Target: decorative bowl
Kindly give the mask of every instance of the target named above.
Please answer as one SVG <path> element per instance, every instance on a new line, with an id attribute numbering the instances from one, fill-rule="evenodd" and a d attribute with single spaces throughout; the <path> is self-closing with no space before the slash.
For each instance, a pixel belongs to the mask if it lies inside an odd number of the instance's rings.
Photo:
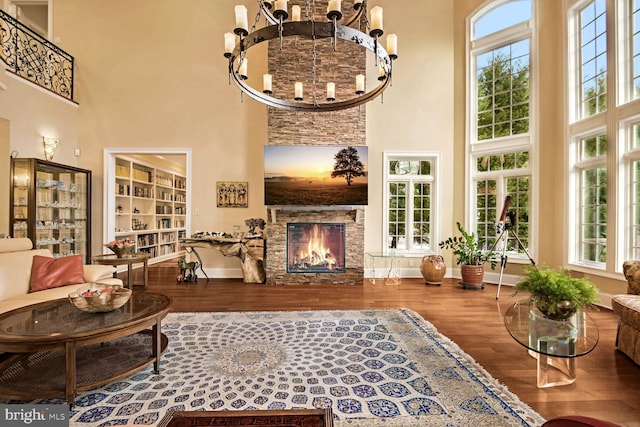
<path id="1" fill-rule="evenodd" d="M 113 285 L 96 283 L 92 283 L 78 289 L 74 292 L 69 294 L 69 301 L 79 310 L 92 313 L 113 311 L 123 306 L 130 298 L 132 290 L 124 288 L 120 285 Z"/>
<path id="2" fill-rule="evenodd" d="M 110 250 L 115 253 L 118 258 L 122 258 L 123 256 L 128 255 L 131 253 L 135 246 L 135 244 L 133 243 L 121 243 L 117 244 L 105 244 L 104 246 L 108 248 Z"/>

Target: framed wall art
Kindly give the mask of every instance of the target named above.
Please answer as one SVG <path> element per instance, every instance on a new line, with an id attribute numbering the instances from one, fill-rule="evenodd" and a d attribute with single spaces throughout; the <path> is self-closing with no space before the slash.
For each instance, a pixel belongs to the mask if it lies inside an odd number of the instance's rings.
<path id="1" fill-rule="evenodd" d="M 216 184 L 216 201 L 217 207 L 227 207 L 248 208 L 248 182 L 234 182 L 218 181 Z"/>

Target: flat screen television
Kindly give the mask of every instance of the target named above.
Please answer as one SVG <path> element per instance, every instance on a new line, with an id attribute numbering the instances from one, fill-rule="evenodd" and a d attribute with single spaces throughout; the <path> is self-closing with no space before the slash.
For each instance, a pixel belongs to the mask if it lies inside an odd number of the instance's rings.
<path id="1" fill-rule="evenodd" d="M 368 205 L 368 148 L 364 146 L 264 146 L 264 183 L 265 205 L 333 206 L 338 205 Z"/>

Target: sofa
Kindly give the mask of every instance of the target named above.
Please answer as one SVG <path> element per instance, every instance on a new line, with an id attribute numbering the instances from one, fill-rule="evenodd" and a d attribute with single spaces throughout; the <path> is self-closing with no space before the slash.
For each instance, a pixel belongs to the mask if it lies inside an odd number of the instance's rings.
<path id="1" fill-rule="evenodd" d="M 83 265 L 81 255 L 55 259 L 48 249 L 33 249 L 32 241 L 27 238 L 6 238 L 0 240 L 0 314 L 5 312 L 28 305 L 60 298 L 66 298 L 68 294 L 89 283 L 99 282 L 109 284 L 122 284 L 121 280 L 113 277 L 114 267 L 106 265 Z"/>
<path id="2" fill-rule="evenodd" d="M 614 295 L 612 299 L 612 307 L 618 318 L 618 328 L 616 340 L 616 348 L 631 358 L 635 363 L 640 365 L 640 260 L 630 260 L 623 263 L 623 271 L 628 283 L 627 294 Z"/>

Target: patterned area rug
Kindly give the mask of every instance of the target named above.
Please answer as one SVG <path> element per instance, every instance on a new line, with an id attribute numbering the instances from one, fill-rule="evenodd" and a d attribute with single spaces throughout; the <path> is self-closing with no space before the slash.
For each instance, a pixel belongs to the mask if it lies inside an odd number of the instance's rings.
<path id="1" fill-rule="evenodd" d="M 171 313 L 163 320 L 163 331 L 169 338 L 170 344 L 162 359 L 160 374 L 155 375 L 150 367 L 126 379 L 77 395 L 71 419 L 71 426 L 105 426 L 131 423 L 155 425 L 169 410 L 235 410 L 313 408 L 332 407 L 336 427 L 415 426 L 540 426 L 545 420 L 494 379 L 454 343 L 438 332 L 435 327 L 411 310 L 374 310 L 370 311 L 328 311 L 221 313 Z M 59 402 L 51 398 L 48 403 Z"/>

